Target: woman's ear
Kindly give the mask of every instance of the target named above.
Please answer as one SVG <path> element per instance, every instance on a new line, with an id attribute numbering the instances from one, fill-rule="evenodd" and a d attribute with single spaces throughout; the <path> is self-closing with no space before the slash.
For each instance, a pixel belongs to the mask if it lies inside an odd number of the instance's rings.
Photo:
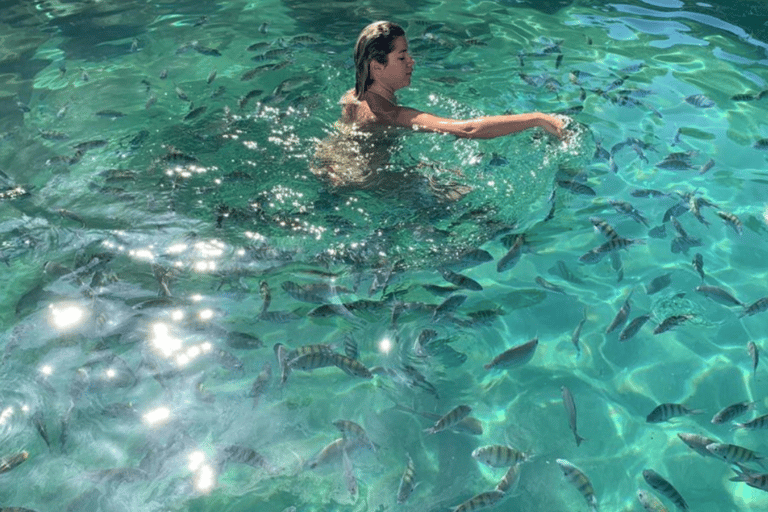
<path id="1" fill-rule="evenodd" d="M 378 74 L 385 66 L 376 60 L 372 59 L 369 65 L 369 76 L 374 80 L 377 78 Z"/>

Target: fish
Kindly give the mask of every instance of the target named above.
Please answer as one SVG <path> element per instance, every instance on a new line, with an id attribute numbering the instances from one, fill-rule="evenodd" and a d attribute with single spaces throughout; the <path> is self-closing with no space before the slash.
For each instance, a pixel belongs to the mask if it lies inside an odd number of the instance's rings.
<path id="1" fill-rule="evenodd" d="M 736 417 L 741 415 L 755 408 L 755 402 L 748 402 L 741 402 L 730 405 L 724 408 L 714 415 L 711 421 L 712 424 L 721 424 L 730 421 Z"/>
<path id="2" fill-rule="evenodd" d="M 768 296 L 759 299 L 754 302 L 750 304 L 745 306 L 744 310 L 741 316 L 751 316 L 758 313 L 768 310 Z"/>
<path id="3" fill-rule="evenodd" d="M 623 342 L 635 336 L 650 318 L 651 314 L 645 314 L 634 318 L 619 334 L 619 340 Z"/>
<path id="4" fill-rule="evenodd" d="M 568 416 L 568 422 L 573 434 L 574 435 L 577 447 L 582 443 L 585 439 L 578 434 L 577 429 L 577 413 L 575 403 L 571 392 L 567 386 L 561 386 L 561 392 L 564 406 Z"/>
<path id="5" fill-rule="evenodd" d="M 768 474 L 759 474 L 750 472 L 748 469 L 741 465 L 737 464 L 738 469 L 732 468 L 737 474 L 737 476 L 730 479 L 732 481 L 746 482 L 751 487 L 765 491 L 768 491 Z"/>
<path id="6" fill-rule="evenodd" d="M 652 494 L 645 491 L 639 488 L 636 495 L 641 505 L 648 512 L 668 512 L 667 508 L 663 504 L 659 499 Z"/>
<path id="7" fill-rule="evenodd" d="M 703 285 L 699 285 L 693 290 L 721 304 L 728 306 L 744 306 L 744 304 L 727 291 L 720 287 Z"/>
<path id="8" fill-rule="evenodd" d="M 342 435 L 346 442 L 346 445 L 351 445 L 358 444 L 369 448 L 373 451 L 376 451 L 376 445 L 371 441 L 363 427 L 353 421 L 341 419 L 332 422 L 335 427 L 341 431 Z"/>
<path id="9" fill-rule="evenodd" d="M 285 346 L 280 343 L 276 343 L 273 347 L 279 368 L 281 372 L 281 385 L 285 383 L 289 374 L 290 374 L 291 368 L 287 363 L 288 359 L 287 356 L 288 352 Z"/>
<path id="10" fill-rule="evenodd" d="M 678 491 L 664 478 L 652 469 L 645 469 L 642 473 L 644 478 L 650 487 L 658 491 L 663 495 L 670 499 L 680 510 L 688 510 L 688 505 Z"/>
<path id="11" fill-rule="evenodd" d="M 95 115 L 100 117 L 104 117 L 112 119 L 123 117 L 127 115 L 122 112 L 115 110 L 109 109 L 104 110 L 96 111 Z"/>
<path id="12" fill-rule="evenodd" d="M 715 102 L 710 99 L 706 96 L 702 94 L 696 94 L 685 97 L 685 101 L 688 103 L 696 107 L 701 108 L 709 108 L 714 106 Z"/>
<path id="13" fill-rule="evenodd" d="M 687 433 L 677 433 L 678 437 L 687 445 L 692 449 L 701 455 L 707 457 L 713 457 L 714 455 L 706 449 L 706 446 L 718 442 L 715 440 L 699 434 Z"/>
<path id="14" fill-rule="evenodd" d="M 351 334 L 347 333 L 344 338 L 344 349 L 345 355 L 351 359 L 357 359 L 359 354 L 357 342 Z"/>
<path id="15" fill-rule="evenodd" d="M 606 334 L 610 334 L 612 332 L 626 321 L 628 317 L 631 310 L 631 299 L 633 290 L 626 299 L 612 321 L 606 329 Z"/>
<path id="16" fill-rule="evenodd" d="M 680 404 L 674 403 L 662 403 L 653 409 L 648 415 L 646 419 L 647 423 L 656 423 L 665 422 L 672 418 L 687 415 L 694 415 L 703 413 L 705 411 L 699 409 L 691 410 Z"/>
<path id="17" fill-rule="evenodd" d="M 262 369 L 254 381 L 251 388 L 250 394 L 253 398 L 253 408 L 257 407 L 260 399 L 269 385 L 272 373 L 271 366 L 267 361 L 262 365 Z"/>
<path id="18" fill-rule="evenodd" d="M 732 464 L 739 463 L 756 462 L 765 468 L 763 461 L 764 457 L 760 456 L 755 452 L 744 447 L 738 445 L 723 443 L 713 443 L 706 446 L 707 450 L 717 457 Z"/>
<path id="19" fill-rule="evenodd" d="M 259 290 L 262 301 L 262 306 L 260 312 L 260 317 L 267 312 L 271 304 L 271 289 L 267 281 L 262 280 L 259 285 Z"/>
<path id="20" fill-rule="evenodd" d="M 449 429 L 459 432 L 477 436 L 482 435 L 483 431 L 482 423 L 478 419 L 471 416 L 466 416 L 461 420 Z M 420 412 L 404 406 L 396 405 L 395 408 L 413 414 L 417 414 L 434 422 L 441 418 L 437 414 L 426 412 Z"/>
<path id="21" fill-rule="evenodd" d="M 744 423 L 736 423 L 735 428 L 740 428 L 749 430 L 768 429 L 768 414 L 766 414 L 755 418 L 751 420 Z"/>
<path id="22" fill-rule="evenodd" d="M 238 101 L 238 105 L 241 110 L 246 108 L 249 101 L 255 97 L 261 95 L 264 91 L 260 89 L 255 89 L 250 91 L 241 97 Z"/>
<path id="23" fill-rule="evenodd" d="M 700 175 L 704 174 L 714 167 L 715 163 L 714 159 L 710 159 L 704 164 L 703 164 L 699 170 Z"/>
<path id="24" fill-rule="evenodd" d="M 0 474 L 7 472 L 13 469 L 28 459 L 29 453 L 25 450 L 20 452 L 0 458 Z"/>
<path id="25" fill-rule="evenodd" d="M 758 140 L 754 143 L 753 148 L 760 150 L 768 150 L 768 138 L 763 138 Z"/>
<path id="26" fill-rule="evenodd" d="M 433 313 L 432 319 L 433 323 L 441 319 L 452 315 L 461 304 L 467 299 L 467 295 L 456 294 L 448 297 L 440 304 L 436 307 Z"/>
<path id="27" fill-rule="evenodd" d="M 331 355 L 332 364 L 342 370 L 349 375 L 362 378 L 369 379 L 373 377 L 373 376 L 369 369 L 357 360 L 341 354 L 335 353 Z"/>
<path id="28" fill-rule="evenodd" d="M 692 265 L 703 281 L 705 277 L 704 268 L 703 270 L 704 264 L 703 257 L 700 253 L 696 253 L 692 261 Z"/>
<path id="29" fill-rule="evenodd" d="M 685 314 L 681 315 L 673 315 L 664 319 L 654 330 L 653 333 L 655 335 L 665 332 L 695 317 L 695 315 L 691 314 Z"/>
<path id="30" fill-rule="evenodd" d="M 493 490 L 491 491 L 487 491 L 474 496 L 466 501 L 453 508 L 451 512 L 472 512 L 490 507 L 499 502 L 506 494 L 497 490 Z"/>
<path id="31" fill-rule="evenodd" d="M 183 121 L 187 121 L 195 118 L 200 116 L 201 115 L 207 110 L 207 106 L 201 106 L 191 110 L 183 117 Z"/>
<path id="32" fill-rule="evenodd" d="M 459 405 L 437 420 L 433 426 L 423 431 L 432 434 L 451 428 L 467 416 L 468 416 L 471 411 L 471 407 L 467 405 Z"/>
<path id="33" fill-rule="evenodd" d="M 415 488 L 415 467 L 412 459 L 410 455 L 406 453 L 407 460 L 405 468 L 400 480 L 397 495 L 397 502 L 401 504 L 406 502 Z"/>
<path id="34" fill-rule="evenodd" d="M 225 464 L 229 462 L 242 463 L 257 468 L 266 466 L 266 461 L 263 456 L 251 448 L 245 446 L 235 445 L 229 445 L 222 450 L 221 459 L 221 465 Z"/>
<path id="35" fill-rule="evenodd" d="M 576 181 L 568 180 L 556 180 L 557 185 L 573 193 L 581 195 L 592 196 L 596 196 L 597 194 L 595 190 L 587 185 Z"/>
<path id="36" fill-rule="evenodd" d="M 342 449 L 342 457 L 344 472 L 344 477 L 347 489 L 351 496 L 356 496 L 358 491 L 358 486 L 357 481 L 351 461 L 347 453 L 347 449 Z"/>
<path id="37" fill-rule="evenodd" d="M 508 467 L 528 460 L 530 456 L 511 447 L 503 445 L 487 445 L 475 449 L 471 454 L 473 458 L 491 467 Z"/>
<path id="38" fill-rule="evenodd" d="M 653 279 L 646 287 L 646 291 L 647 295 L 651 295 L 657 293 L 671 284 L 671 273 L 667 273 Z"/>
<path id="39" fill-rule="evenodd" d="M 756 98 L 758 97 L 753 94 L 749 93 L 741 93 L 731 96 L 731 100 L 734 101 L 740 102 L 745 101 L 752 101 L 758 99 Z"/>
<path id="40" fill-rule="evenodd" d="M 505 474 L 497 484 L 495 490 L 510 494 L 515 492 L 520 478 L 520 472 L 521 464 L 517 464 L 510 466 Z"/>
<path id="41" fill-rule="evenodd" d="M 325 463 L 339 455 L 344 450 L 349 450 L 354 449 L 357 445 L 346 446 L 346 441 L 343 437 L 335 440 L 323 447 L 316 457 L 308 463 L 308 468 L 313 469 L 319 465 Z"/>
<path id="42" fill-rule="evenodd" d="M 759 351 L 757 346 L 754 341 L 750 340 L 747 345 L 748 352 L 750 356 L 752 362 L 753 372 L 753 377 L 756 376 L 756 371 L 759 361 Z"/>
<path id="43" fill-rule="evenodd" d="M 522 344 L 518 345 L 506 350 L 492 359 L 488 364 L 484 365 L 484 369 L 488 370 L 495 369 L 510 369 L 524 364 L 531 360 L 534 354 L 539 341 L 537 336 L 532 339 Z"/>
<path id="44" fill-rule="evenodd" d="M 727 225 L 731 226 L 736 233 L 740 235 L 743 233 L 743 227 L 742 223 L 738 217 L 734 214 L 729 212 L 719 210 L 715 212 L 717 216 L 724 220 Z"/>
<path id="45" fill-rule="evenodd" d="M 44 420 L 42 411 L 38 411 L 33 414 L 31 419 L 37 431 L 50 450 L 51 446 L 50 441 L 47 430 Z"/>
<path id="46" fill-rule="evenodd" d="M 581 332 L 584 325 L 587 319 L 587 312 L 585 307 L 583 317 L 577 325 L 571 335 L 571 341 L 577 351 L 577 355 L 581 353 L 580 344 L 579 346 Z"/>
<path id="47" fill-rule="evenodd" d="M 575 486 L 585 499 L 592 512 L 597 512 L 598 508 L 595 492 L 591 482 L 585 473 L 575 465 L 564 459 L 556 459 L 556 462 L 563 472 L 564 476 L 568 482 Z"/>
<path id="48" fill-rule="evenodd" d="M 549 291 L 562 294 L 567 294 L 564 288 L 560 286 L 554 284 L 546 280 L 540 276 L 535 277 L 535 282 L 545 289 Z"/>
<path id="49" fill-rule="evenodd" d="M 482 291 L 483 287 L 476 281 L 464 275 L 456 273 L 449 269 L 441 269 L 440 272 L 442 276 L 445 280 L 458 287 L 475 291 Z"/>
<path id="50" fill-rule="evenodd" d="M 620 213 L 626 214 L 631 218 L 637 222 L 649 227 L 648 221 L 634 206 L 627 202 L 624 201 L 612 200 L 607 201 Z"/>
<path id="51" fill-rule="evenodd" d="M 514 242 L 507 252 L 497 263 L 497 272 L 503 272 L 510 269 L 516 265 L 521 256 L 523 247 L 525 243 L 525 238 L 524 234 L 521 234 L 516 237 Z"/>

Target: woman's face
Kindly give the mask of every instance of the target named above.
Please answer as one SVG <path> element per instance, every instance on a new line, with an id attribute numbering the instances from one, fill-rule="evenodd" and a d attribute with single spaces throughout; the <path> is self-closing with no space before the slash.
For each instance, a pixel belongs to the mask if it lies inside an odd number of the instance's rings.
<path id="1" fill-rule="evenodd" d="M 405 37 L 397 37 L 394 42 L 394 48 L 392 52 L 387 55 L 387 63 L 378 75 L 377 80 L 381 81 L 384 86 L 393 90 L 401 89 L 410 85 L 411 80 L 411 76 L 415 62 L 408 51 L 408 43 Z"/>

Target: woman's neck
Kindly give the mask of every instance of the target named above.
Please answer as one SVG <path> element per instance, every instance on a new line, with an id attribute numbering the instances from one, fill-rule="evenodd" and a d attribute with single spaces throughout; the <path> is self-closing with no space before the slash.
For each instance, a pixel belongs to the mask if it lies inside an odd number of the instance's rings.
<path id="1" fill-rule="evenodd" d="M 394 104 L 396 104 L 396 99 L 394 93 L 395 91 L 379 84 L 379 82 L 375 82 L 368 87 L 367 92 L 371 92 L 380 96 Z"/>

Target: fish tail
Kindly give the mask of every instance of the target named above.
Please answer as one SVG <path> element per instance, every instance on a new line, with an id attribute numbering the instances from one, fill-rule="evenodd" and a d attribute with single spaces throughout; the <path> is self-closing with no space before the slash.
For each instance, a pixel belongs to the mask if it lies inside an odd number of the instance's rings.
<path id="1" fill-rule="evenodd" d="M 576 441 L 577 447 L 580 446 L 581 443 L 587 440 L 588 439 L 584 438 L 577 434 L 575 434 Z"/>

